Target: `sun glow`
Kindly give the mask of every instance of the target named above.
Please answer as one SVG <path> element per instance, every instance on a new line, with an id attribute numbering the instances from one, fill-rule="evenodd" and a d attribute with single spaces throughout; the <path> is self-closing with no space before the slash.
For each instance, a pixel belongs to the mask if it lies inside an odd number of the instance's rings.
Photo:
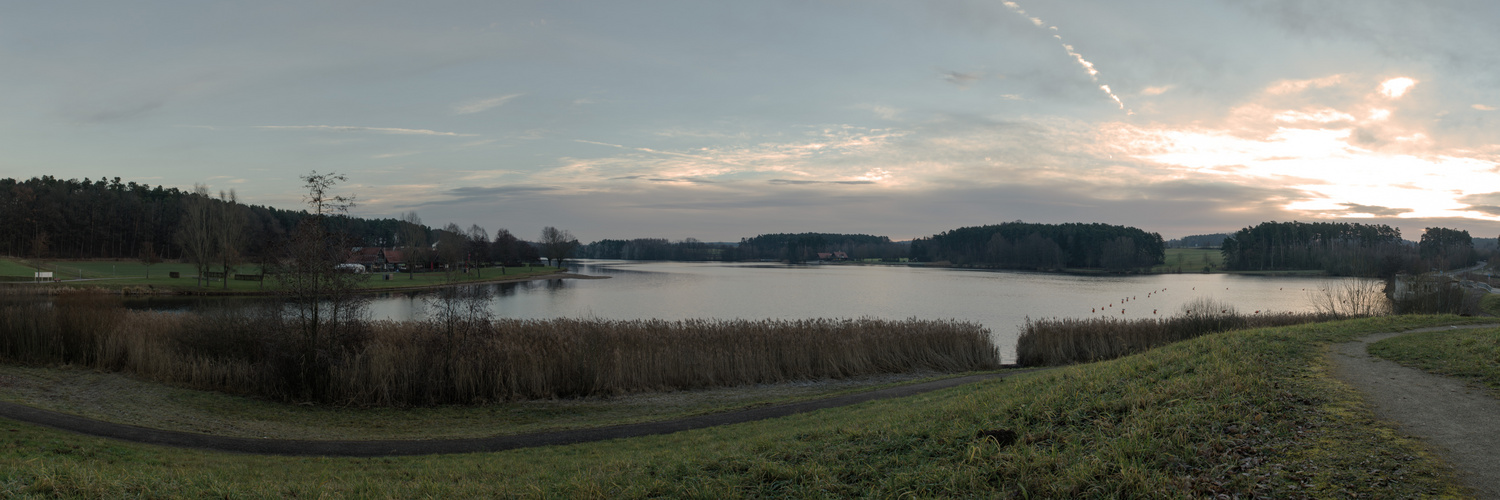
<path id="1" fill-rule="evenodd" d="M 1500 220 L 1500 216 L 1462 202 L 1463 197 L 1500 191 L 1500 164 L 1490 158 L 1442 149 L 1428 135 L 1420 122 L 1404 123 L 1397 121 L 1388 101 L 1403 96 L 1418 82 L 1410 78 L 1394 78 L 1381 82 L 1378 95 L 1365 94 L 1365 102 L 1348 105 L 1366 118 L 1331 107 L 1307 107 L 1296 95 L 1309 88 L 1331 87 L 1345 83 L 1339 77 L 1276 83 L 1267 89 L 1267 98 L 1235 108 L 1220 127 L 1144 128 L 1122 125 L 1117 145 L 1126 155 L 1156 163 L 1187 176 L 1205 176 L 1248 186 L 1287 188 L 1303 194 L 1285 203 L 1283 208 L 1316 217 L 1460 217 Z M 1302 106 L 1286 107 L 1283 98 Z M 1351 87 L 1348 93 L 1363 92 Z"/>
<path id="2" fill-rule="evenodd" d="M 1406 77 L 1399 77 L 1384 81 L 1380 87 L 1380 93 L 1388 97 L 1393 99 L 1401 97 L 1413 87 L 1417 83 L 1414 79 Z"/>

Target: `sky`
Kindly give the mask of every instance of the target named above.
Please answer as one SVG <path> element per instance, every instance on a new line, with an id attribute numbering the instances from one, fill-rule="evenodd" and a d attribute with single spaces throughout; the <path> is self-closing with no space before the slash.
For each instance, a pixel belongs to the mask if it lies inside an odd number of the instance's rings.
<path id="1" fill-rule="evenodd" d="M 905 240 L 964 226 L 1009 222 L 1097 222 L 1134 226 L 1170 237 L 1232 231 L 1267 220 L 1344 221 L 1393 225 L 1414 241 L 1426 226 L 1464 229 L 1481 238 L 1500 232 L 1500 2 L 1351 0 L 1009 1 L 503 2 L 192 1 L 7 2 L 0 14 L 0 177 L 112 178 L 171 187 L 234 190 L 244 202 L 294 209 L 302 204 L 300 177 L 314 171 L 347 176 L 336 192 L 357 197 L 353 215 L 384 218 L 415 211 L 427 225 L 476 225 L 534 239 L 545 225 L 569 230 L 582 241 L 644 237 L 730 241 L 772 231 L 865 233 Z"/>

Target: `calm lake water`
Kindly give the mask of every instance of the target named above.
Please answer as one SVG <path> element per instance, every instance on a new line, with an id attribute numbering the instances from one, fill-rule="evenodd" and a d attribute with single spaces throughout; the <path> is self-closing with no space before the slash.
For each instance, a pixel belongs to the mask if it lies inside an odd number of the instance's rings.
<path id="1" fill-rule="evenodd" d="M 1310 311 L 1309 294 L 1343 278 L 1270 277 L 1191 274 L 1101 277 L 1003 271 L 986 271 L 886 266 L 831 266 L 737 263 L 695 263 L 612 261 L 572 261 L 569 266 L 576 272 L 610 279 L 540 281 L 486 285 L 496 293 L 489 306 L 498 317 L 525 318 L 587 317 L 614 319 L 761 318 L 793 319 L 831 317 L 954 319 L 979 323 L 990 329 L 1007 362 L 1013 362 L 1018 327 L 1026 318 L 1111 316 L 1125 318 L 1146 318 L 1177 313 L 1184 303 L 1202 296 L 1230 303 L 1241 311 Z M 378 319 L 423 318 L 423 293 L 395 293 L 378 296 L 371 305 L 371 316 Z M 212 300 L 188 303 L 155 299 L 146 308 L 212 307 Z"/>

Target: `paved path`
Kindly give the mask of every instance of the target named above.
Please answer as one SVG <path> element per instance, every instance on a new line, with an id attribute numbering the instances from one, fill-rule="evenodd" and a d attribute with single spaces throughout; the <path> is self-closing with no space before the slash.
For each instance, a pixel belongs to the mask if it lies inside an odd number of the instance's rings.
<path id="1" fill-rule="evenodd" d="M 0 401 L 0 417 L 91 435 L 148 444 L 254 454 L 357 457 L 484 452 L 599 441 L 622 438 L 673 433 L 680 431 L 761 420 L 885 399 L 904 397 L 981 381 L 1032 372 L 1039 369 L 1022 369 L 952 378 L 809 401 L 669 420 L 594 428 L 465 439 L 360 441 L 327 441 L 241 438 L 156 429 L 102 421 Z"/>
<path id="2" fill-rule="evenodd" d="M 1484 390 L 1471 387 L 1464 381 L 1432 374 L 1369 355 L 1366 350 L 1369 344 L 1407 333 L 1468 328 L 1494 327 L 1498 325 L 1476 325 L 1457 327 L 1442 327 L 1365 336 L 1357 341 L 1334 345 L 1335 376 L 1363 392 L 1380 418 L 1397 422 L 1401 431 L 1420 438 L 1439 449 L 1460 472 L 1460 478 L 1483 498 L 1500 499 L 1500 402 Z"/>

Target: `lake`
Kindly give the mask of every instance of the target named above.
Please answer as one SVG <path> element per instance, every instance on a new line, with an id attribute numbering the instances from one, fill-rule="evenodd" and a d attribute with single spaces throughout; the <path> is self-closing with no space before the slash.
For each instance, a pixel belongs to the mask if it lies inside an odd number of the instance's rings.
<path id="1" fill-rule="evenodd" d="M 703 263 L 570 260 L 572 271 L 611 279 L 551 280 L 487 285 L 495 295 L 489 306 L 497 317 L 524 318 L 686 319 L 691 318 L 797 319 L 827 317 L 837 318 L 950 319 L 974 322 L 989 328 L 1006 362 L 1013 362 L 1018 327 L 1028 318 L 1112 316 L 1122 318 L 1148 318 L 1177 313 L 1185 302 L 1204 296 L 1234 305 L 1240 312 L 1269 311 L 1295 312 L 1310 311 L 1309 294 L 1344 278 L 1310 277 L 1271 277 L 1216 274 L 1175 274 L 1128 276 L 1082 276 L 1045 273 L 889 266 L 837 265 L 792 265 L 769 263 Z M 384 293 L 373 300 L 369 311 L 375 319 L 419 319 L 424 317 L 423 298 L 431 292 Z M 202 299 L 152 298 L 131 307 L 194 308 L 264 299 Z"/>

